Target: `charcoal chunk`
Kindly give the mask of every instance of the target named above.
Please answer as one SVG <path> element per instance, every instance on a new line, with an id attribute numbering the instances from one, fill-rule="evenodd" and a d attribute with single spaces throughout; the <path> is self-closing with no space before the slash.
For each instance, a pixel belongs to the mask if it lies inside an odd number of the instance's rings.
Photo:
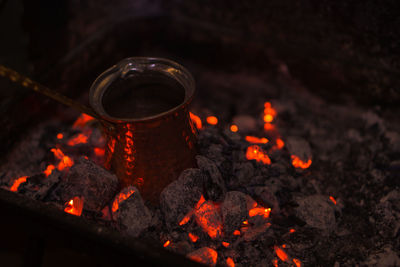
<path id="1" fill-rule="evenodd" d="M 286 146 L 288 150 L 291 155 L 295 155 L 300 158 L 303 162 L 307 162 L 308 160 L 312 158 L 312 152 L 309 143 L 305 140 L 303 138 L 291 136 L 287 138 L 286 142 Z"/>
<path id="2" fill-rule="evenodd" d="M 76 196 L 84 198 L 84 209 L 99 211 L 113 198 L 117 191 L 118 187 L 118 180 L 116 176 L 93 162 L 84 158 L 80 158 L 73 167 L 72 166 L 64 180 L 60 182 L 60 187 L 56 190 L 59 192 L 62 201 L 66 202 Z"/>
<path id="3" fill-rule="evenodd" d="M 194 261 L 210 266 L 215 266 L 217 261 L 218 253 L 213 249 L 208 247 L 204 247 L 187 254 L 187 257 Z"/>
<path id="4" fill-rule="evenodd" d="M 248 161 L 244 161 L 246 162 L 237 162 L 233 163 L 233 167 L 234 177 L 230 182 L 230 187 L 235 187 L 244 186 L 248 184 L 254 175 L 254 168 L 252 163 Z"/>
<path id="5" fill-rule="evenodd" d="M 235 230 L 239 229 L 242 222 L 246 220 L 248 211 L 247 206 L 247 201 L 250 197 L 242 192 L 236 191 L 231 191 L 226 193 L 225 198 L 221 206 L 221 211 L 224 224 L 224 231 L 226 235 L 232 234 Z"/>
<path id="6" fill-rule="evenodd" d="M 253 188 L 254 196 L 256 199 L 261 201 L 263 206 L 266 207 L 271 208 L 272 210 L 273 215 L 275 213 L 279 213 L 280 209 L 279 206 L 279 202 L 275 195 L 268 187 L 264 186 L 265 187 L 255 187 Z"/>
<path id="7" fill-rule="evenodd" d="M 134 237 L 139 236 L 142 231 L 146 229 L 150 226 L 152 221 L 152 217 L 149 209 L 145 206 L 138 189 L 133 186 L 134 193 L 121 203 L 120 202 L 119 208 L 116 212 L 117 221 L 128 234 Z"/>
<path id="8" fill-rule="evenodd" d="M 224 197 L 226 190 L 225 183 L 219 170 L 217 166 L 212 161 L 205 157 L 201 156 L 196 156 L 197 164 L 200 169 L 206 174 L 206 177 L 204 185 L 208 198 L 214 201 L 221 201 Z"/>
<path id="9" fill-rule="evenodd" d="M 307 223 L 311 227 L 323 230 L 331 231 L 335 226 L 334 204 L 330 202 L 329 197 L 321 195 L 313 195 L 296 200 L 299 205 L 296 209 L 298 217 Z"/>
<path id="10" fill-rule="evenodd" d="M 193 169 L 188 169 L 182 172 L 178 179 L 173 182 L 166 187 L 162 192 L 160 196 L 160 208 L 164 215 L 166 222 L 168 226 L 173 227 L 178 226 L 180 221 L 194 208 L 196 204 L 199 200 L 202 194 L 202 186 L 205 176 L 203 172 L 199 169 L 191 168 Z"/>

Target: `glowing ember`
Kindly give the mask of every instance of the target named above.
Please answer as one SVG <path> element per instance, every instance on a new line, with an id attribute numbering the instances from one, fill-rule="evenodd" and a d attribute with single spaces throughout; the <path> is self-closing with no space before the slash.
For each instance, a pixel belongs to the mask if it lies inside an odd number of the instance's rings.
<path id="1" fill-rule="evenodd" d="M 83 208 L 84 200 L 78 197 L 75 197 L 65 204 L 65 206 L 66 206 L 64 210 L 67 214 L 68 213 L 78 216 L 81 216 Z"/>
<path id="2" fill-rule="evenodd" d="M 195 211 L 196 222 L 203 230 L 205 232 L 213 239 L 218 237 L 221 236 L 222 232 L 222 224 L 221 219 L 219 215 L 217 206 L 216 206 L 210 201 L 208 201 L 204 203 Z"/>
<path id="3" fill-rule="evenodd" d="M 273 265 L 274 267 L 278 267 L 278 260 L 276 258 L 272 260 Z"/>
<path id="4" fill-rule="evenodd" d="M 252 136 L 246 136 L 245 140 L 250 143 L 263 144 L 265 144 L 269 142 L 269 140 L 268 139 L 263 137 L 261 138 L 256 137 Z"/>
<path id="5" fill-rule="evenodd" d="M 170 245 L 170 241 L 169 240 L 165 242 L 163 246 L 164 247 L 166 247 Z"/>
<path id="6" fill-rule="evenodd" d="M 47 167 L 43 172 L 47 178 L 49 175 L 51 175 L 52 171 L 56 168 L 55 167 L 54 165 L 48 165 Z"/>
<path id="7" fill-rule="evenodd" d="M 264 126 L 264 130 L 269 131 L 271 131 L 275 129 L 275 126 L 273 124 L 269 123 L 265 123 Z"/>
<path id="8" fill-rule="evenodd" d="M 188 257 L 192 260 L 201 263 L 211 266 L 215 266 L 217 261 L 218 255 L 218 253 L 213 249 L 206 247 L 205 247 L 189 254 Z"/>
<path id="9" fill-rule="evenodd" d="M 222 245 L 225 247 L 229 247 L 230 243 L 226 242 L 222 242 Z"/>
<path id="10" fill-rule="evenodd" d="M 89 122 L 93 120 L 94 120 L 94 118 L 86 114 L 82 113 L 74 123 L 72 127 L 75 129 L 78 128 L 82 128 Z"/>
<path id="11" fill-rule="evenodd" d="M 271 107 L 271 103 L 270 102 L 266 102 L 264 105 L 264 122 L 267 123 L 271 123 L 276 115 L 276 110 Z"/>
<path id="12" fill-rule="evenodd" d="M 243 222 L 244 225 L 248 225 L 248 220 L 246 220 L 244 221 Z"/>
<path id="13" fill-rule="evenodd" d="M 218 124 L 218 120 L 217 117 L 213 116 L 210 116 L 206 118 L 207 123 L 211 125 L 215 125 Z"/>
<path id="14" fill-rule="evenodd" d="M 98 147 L 94 148 L 94 152 L 96 156 L 101 157 L 103 157 L 105 154 L 105 149 L 101 148 L 96 148 Z"/>
<path id="15" fill-rule="evenodd" d="M 284 141 L 282 139 L 278 138 L 276 140 L 276 145 L 278 149 L 282 149 L 284 146 Z"/>
<path id="16" fill-rule="evenodd" d="M 19 184 L 25 183 L 28 177 L 29 176 L 25 176 L 18 178 L 14 181 L 12 187 L 11 185 L 10 191 L 16 192 L 17 191 L 19 186 L 21 185 Z"/>
<path id="17" fill-rule="evenodd" d="M 62 133 L 58 133 L 57 135 L 57 139 L 63 139 L 63 134 Z"/>
<path id="18" fill-rule="evenodd" d="M 188 212 L 190 213 L 186 215 L 179 223 L 180 226 L 187 224 L 189 221 L 193 212 Z"/>
<path id="19" fill-rule="evenodd" d="M 232 258 L 228 257 L 226 260 L 226 263 L 228 267 L 235 267 L 235 264 Z"/>
<path id="20" fill-rule="evenodd" d="M 246 158 L 249 160 L 256 160 L 257 162 L 261 162 L 260 161 L 265 164 L 271 164 L 271 160 L 270 159 L 266 153 L 260 149 L 260 147 L 256 145 L 252 145 L 247 148 L 246 154 Z"/>
<path id="21" fill-rule="evenodd" d="M 72 159 L 64 154 L 61 150 L 57 148 L 55 148 L 51 149 L 51 150 L 56 158 L 60 160 L 59 165 L 58 163 L 57 168 L 59 171 L 63 171 L 63 170 L 72 166 L 73 166 L 74 163 Z"/>
<path id="22" fill-rule="evenodd" d="M 264 218 L 268 218 L 270 215 L 271 210 L 272 209 L 268 208 L 257 207 L 250 210 L 249 211 L 249 215 L 250 217 L 259 216 L 263 216 Z"/>
<path id="23" fill-rule="evenodd" d="M 301 261 L 299 259 L 293 258 L 293 261 L 296 267 L 301 267 Z"/>
<path id="24" fill-rule="evenodd" d="M 233 124 L 233 125 L 230 126 L 230 130 L 233 132 L 237 132 L 238 130 L 238 126 Z"/>
<path id="25" fill-rule="evenodd" d="M 80 144 L 87 143 L 88 141 L 88 136 L 82 133 L 79 133 L 79 134 L 68 140 L 67 145 L 72 146 L 74 146 Z"/>
<path id="26" fill-rule="evenodd" d="M 123 191 L 116 196 L 112 205 L 112 212 L 116 212 L 118 210 L 119 206 L 120 202 L 121 203 L 132 195 L 135 191 L 132 189 L 131 189 L 127 191 L 129 192 L 124 193 Z"/>
<path id="27" fill-rule="evenodd" d="M 276 254 L 281 260 L 286 262 L 287 260 L 288 262 L 289 258 L 285 251 L 277 246 L 274 246 L 274 249 Z"/>
<path id="28" fill-rule="evenodd" d="M 292 228 L 292 230 L 291 228 L 289 232 L 292 233 L 296 232 L 296 230 Z"/>
<path id="29" fill-rule="evenodd" d="M 337 202 L 334 197 L 331 196 L 329 197 L 332 202 L 336 205 L 337 205 Z"/>
<path id="30" fill-rule="evenodd" d="M 179 223 L 180 227 L 181 226 L 189 222 L 192 215 L 193 215 L 194 211 L 199 209 L 201 205 L 205 202 L 204 196 L 202 194 L 199 200 L 196 204 L 194 209 L 189 212 L 185 216 Z"/>
<path id="31" fill-rule="evenodd" d="M 310 158 L 307 162 L 303 162 L 300 158 L 295 155 L 291 155 L 292 163 L 292 165 L 296 168 L 300 168 L 305 169 L 309 168 L 312 162 L 312 161 Z"/>
<path id="32" fill-rule="evenodd" d="M 202 129 L 202 122 L 200 118 L 201 117 L 199 117 L 196 115 L 190 112 L 189 114 L 191 119 L 194 123 L 195 124 L 197 129 Z"/>
<path id="33" fill-rule="evenodd" d="M 242 233 L 238 230 L 235 230 L 233 233 L 233 235 L 238 236 Z"/>
<path id="34" fill-rule="evenodd" d="M 191 233 L 188 233 L 188 235 L 190 239 L 193 243 L 197 242 L 199 238 L 198 236 Z"/>

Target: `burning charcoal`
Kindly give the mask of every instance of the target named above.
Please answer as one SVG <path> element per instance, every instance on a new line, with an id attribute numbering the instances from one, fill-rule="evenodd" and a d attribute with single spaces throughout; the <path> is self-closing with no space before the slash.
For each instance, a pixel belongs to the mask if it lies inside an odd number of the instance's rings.
<path id="1" fill-rule="evenodd" d="M 303 220 L 311 227 L 318 228 L 318 229 L 331 231 L 335 226 L 334 204 L 330 200 L 328 196 L 318 195 L 314 195 L 306 197 L 296 200 L 299 206 L 296 210 L 299 218 Z"/>
<path id="2" fill-rule="evenodd" d="M 177 242 L 171 242 L 171 244 L 166 247 L 167 249 L 176 253 L 179 254 L 185 255 L 193 251 L 193 247 L 192 246 L 189 242 L 185 241 L 179 241 Z"/>
<path id="3" fill-rule="evenodd" d="M 61 197 L 62 201 L 67 202 L 75 196 L 83 197 L 85 202 L 84 207 L 86 209 L 100 211 L 114 196 L 118 187 L 118 181 L 117 177 L 91 161 L 81 157 L 76 164 L 70 169 L 65 179 L 61 183 L 59 188 L 57 189 Z"/>
<path id="4" fill-rule="evenodd" d="M 235 116 L 233 119 L 233 123 L 237 125 L 239 130 L 245 132 L 250 132 L 255 130 L 257 126 L 257 122 L 256 121 L 253 117 L 246 115 L 238 115 L 240 116 Z"/>
<path id="5" fill-rule="evenodd" d="M 237 162 L 233 163 L 233 171 L 235 176 L 230 182 L 230 187 L 236 188 L 234 187 L 244 186 L 248 184 L 254 175 L 254 168 L 252 163 L 248 161 L 244 162 Z"/>
<path id="6" fill-rule="evenodd" d="M 202 186 L 205 176 L 201 170 L 197 169 L 188 169 L 183 171 L 177 180 L 168 185 L 162 192 L 160 196 L 160 207 L 165 217 L 166 223 L 171 227 L 177 226 L 181 221 L 188 213 L 192 211 L 196 204 L 202 196 Z"/>
<path id="7" fill-rule="evenodd" d="M 22 183 L 18 189 L 19 192 L 33 199 L 38 200 L 43 200 L 50 192 L 51 188 L 55 187 L 55 185 L 59 182 L 61 177 L 61 173 L 57 170 L 53 170 L 51 174 L 47 177 L 42 174 L 36 175 L 29 177 L 25 183 Z"/>
<path id="8" fill-rule="evenodd" d="M 196 156 L 197 164 L 200 169 L 207 174 L 207 178 L 205 181 L 205 188 L 208 198 L 214 201 L 218 201 L 222 200 L 226 192 L 226 189 L 224 181 L 216 165 L 210 160 L 202 156 Z"/>
<path id="9" fill-rule="evenodd" d="M 224 224 L 224 231 L 226 235 L 231 235 L 235 230 L 239 229 L 243 221 L 245 221 L 248 215 L 247 200 L 249 196 L 241 192 L 237 191 L 231 191 L 226 193 L 225 198 L 221 206 L 221 211 Z"/>
<path id="10" fill-rule="evenodd" d="M 301 161 L 306 162 L 312 158 L 312 154 L 310 146 L 308 142 L 302 138 L 298 137 L 291 136 L 286 139 L 286 146 L 290 154 L 299 157 Z"/>
<path id="11" fill-rule="evenodd" d="M 152 219 L 151 213 L 145 205 L 137 188 L 133 187 L 134 193 L 129 196 L 126 200 L 119 204 L 119 208 L 116 212 L 116 216 L 119 224 L 125 229 L 128 234 L 134 237 L 139 236 L 142 231 L 146 229 L 151 225 Z"/>
<path id="12" fill-rule="evenodd" d="M 218 254 L 214 249 L 208 247 L 205 247 L 201 248 L 188 254 L 187 253 L 187 257 L 194 261 L 210 266 L 215 266 L 217 262 Z"/>
<path id="13" fill-rule="evenodd" d="M 218 207 L 211 201 L 207 201 L 195 210 L 195 214 L 196 222 L 203 230 L 205 232 L 213 239 L 220 238 L 222 235 L 222 220 L 219 211 Z"/>
<path id="14" fill-rule="evenodd" d="M 255 226 L 247 228 L 243 235 L 243 239 L 248 242 L 251 241 L 256 240 L 258 236 L 259 236 L 265 232 L 267 231 L 267 230 L 271 225 L 271 223 L 267 222 L 264 221 L 264 222 Z"/>
<path id="15" fill-rule="evenodd" d="M 264 207 L 268 207 L 272 209 L 272 213 L 279 213 L 279 203 L 274 193 L 273 194 L 269 188 L 264 186 L 265 187 L 255 187 L 253 188 L 254 196 L 257 199 L 259 199 Z"/>

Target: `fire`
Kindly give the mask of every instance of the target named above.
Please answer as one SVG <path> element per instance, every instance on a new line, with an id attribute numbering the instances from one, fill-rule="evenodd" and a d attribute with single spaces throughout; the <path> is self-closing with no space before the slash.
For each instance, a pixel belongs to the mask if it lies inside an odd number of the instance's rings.
<path id="1" fill-rule="evenodd" d="M 217 262 L 218 254 L 214 249 L 206 247 L 205 247 L 201 249 L 201 254 L 189 255 L 188 257 L 192 260 L 201 263 L 206 264 L 211 266 L 215 266 Z"/>
<path id="2" fill-rule="evenodd" d="M 226 260 L 226 263 L 228 267 L 235 267 L 235 264 L 232 258 L 228 257 Z"/>
<path id="3" fill-rule="evenodd" d="M 250 143 L 263 144 L 265 144 L 269 142 L 269 140 L 268 139 L 264 137 L 260 138 L 252 136 L 246 136 L 245 140 Z"/>
<path id="4" fill-rule="evenodd" d="M 233 233 L 233 235 L 238 236 L 242 233 L 238 230 L 235 230 Z"/>
<path id="5" fill-rule="evenodd" d="M 29 176 L 25 176 L 18 178 L 14 181 L 12 187 L 11 185 L 10 191 L 16 192 L 17 191 L 19 186 L 21 185 L 19 184 L 25 183 L 28 177 Z"/>
<path id="6" fill-rule="evenodd" d="M 293 258 L 293 261 L 296 267 L 301 267 L 301 265 L 302 265 L 300 260 L 295 258 Z"/>
<path id="7" fill-rule="evenodd" d="M 206 118 L 207 123 L 211 125 L 214 125 L 218 124 L 218 118 L 214 116 L 210 116 Z"/>
<path id="8" fill-rule="evenodd" d="M 289 258 L 285 251 L 277 246 L 274 246 L 274 249 L 276 254 L 282 261 L 286 262 L 290 259 Z"/>
<path id="9" fill-rule="evenodd" d="M 337 202 L 333 196 L 331 196 L 329 197 L 332 202 L 336 205 L 337 205 Z"/>
<path id="10" fill-rule="evenodd" d="M 278 149 L 282 149 L 284 146 L 284 141 L 282 139 L 278 138 L 276 140 L 276 145 Z"/>
<path id="11" fill-rule="evenodd" d="M 57 135 L 57 139 L 63 139 L 63 134 L 62 133 L 58 133 Z"/>
<path id="12" fill-rule="evenodd" d="M 292 228 L 292 230 L 291 228 L 289 232 L 292 233 L 296 232 L 296 230 Z"/>
<path id="13" fill-rule="evenodd" d="M 79 133 L 79 134 L 68 140 L 67 145 L 72 146 L 74 146 L 80 144 L 87 143 L 88 141 L 88 136 L 82 133 Z"/>
<path id="14" fill-rule="evenodd" d="M 195 214 L 197 224 L 213 239 L 214 239 L 222 235 L 222 223 L 220 218 L 219 217 L 218 208 L 210 201 L 203 203 L 200 207 L 196 209 Z"/>
<path id="15" fill-rule="evenodd" d="M 169 246 L 171 242 L 169 241 L 171 240 L 167 240 L 163 245 L 163 247 L 165 247 Z"/>
<path id="16" fill-rule="evenodd" d="M 265 102 L 264 107 L 264 122 L 267 123 L 271 123 L 276 115 L 276 113 L 275 109 L 273 109 L 270 102 Z"/>
<path id="17" fill-rule="evenodd" d="M 249 210 L 249 215 L 250 217 L 259 216 L 263 216 L 265 218 L 269 218 L 271 210 L 270 208 L 257 207 Z"/>
<path id="18" fill-rule="evenodd" d="M 258 162 L 262 161 L 261 162 L 268 165 L 271 164 L 271 161 L 267 154 L 263 151 L 262 151 L 260 147 L 256 145 L 252 145 L 247 148 L 246 154 L 246 158 L 249 160 L 255 160 Z"/>
<path id="19" fill-rule="evenodd" d="M 222 244 L 224 247 L 229 247 L 230 245 L 230 243 L 226 242 L 223 241 Z"/>
<path id="20" fill-rule="evenodd" d="M 55 167 L 54 165 L 48 165 L 47 167 L 43 172 L 47 178 L 49 175 L 51 175 L 52 171 L 56 168 Z"/>
<path id="21" fill-rule="evenodd" d="M 197 242 L 199 238 L 198 236 L 191 233 L 188 233 L 188 235 L 190 239 L 193 243 Z"/>
<path id="22" fill-rule="evenodd" d="M 122 192 L 118 195 L 116 196 L 112 205 L 112 212 L 116 212 L 118 210 L 119 206 L 120 202 L 121 203 L 132 195 L 135 191 L 133 189 L 129 189 L 127 193 Z"/>
<path id="23" fill-rule="evenodd" d="M 72 166 L 73 166 L 74 163 L 72 159 L 64 154 L 61 150 L 57 148 L 56 148 L 51 149 L 51 150 L 56 158 L 60 160 L 59 165 L 58 163 L 57 168 L 59 171 L 63 171 L 63 170 Z"/>
<path id="24" fill-rule="evenodd" d="M 96 156 L 101 157 L 103 157 L 105 154 L 105 149 L 103 148 L 96 148 L 98 147 L 94 148 L 94 152 Z"/>
<path id="25" fill-rule="evenodd" d="M 295 155 L 291 155 L 292 163 L 292 165 L 296 168 L 300 168 L 305 169 L 309 168 L 312 162 L 312 161 L 310 158 L 307 162 L 303 162 L 300 158 Z"/>
<path id="26" fill-rule="evenodd" d="M 233 123 L 230 127 L 230 130 L 233 132 L 238 132 L 238 126 L 234 124 Z"/>
<path id="27" fill-rule="evenodd" d="M 202 129 L 202 122 L 200 118 L 201 117 L 199 117 L 196 115 L 190 112 L 189 113 L 191 119 L 194 123 L 195 124 L 197 129 Z"/>
<path id="28" fill-rule="evenodd" d="M 78 216 L 81 216 L 83 208 L 84 200 L 78 197 L 75 197 L 65 204 L 65 206 L 66 206 L 64 210 L 67 214 L 68 213 Z"/>
<path id="29" fill-rule="evenodd" d="M 74 123 L 72 127 L 75 129 L 79 128 L 83 128 L 87 123 L 93 120 L 94 120 L 94 118 L 86 114 L 82 113 Z"/>

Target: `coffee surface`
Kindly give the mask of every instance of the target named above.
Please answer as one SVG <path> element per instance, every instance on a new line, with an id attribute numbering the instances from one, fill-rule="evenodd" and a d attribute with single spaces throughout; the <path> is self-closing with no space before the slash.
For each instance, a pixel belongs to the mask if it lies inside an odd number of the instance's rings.
<path id="1" fill-rule="evenodd" d="M 184 100 L 185 94 L 185 90 L 181 84 L 175 80 L 167 76 L 154 75 L 150 74 L 140 74 L 138 75 L 134 75 L 127 78 L 118 80 L 111 84 L 104 94 L 102 101 L 104 109 L 109 115 L 116 118 L 129 119 L 138 119 L 156 115 L 167 111 L 181 104 Z"/>

